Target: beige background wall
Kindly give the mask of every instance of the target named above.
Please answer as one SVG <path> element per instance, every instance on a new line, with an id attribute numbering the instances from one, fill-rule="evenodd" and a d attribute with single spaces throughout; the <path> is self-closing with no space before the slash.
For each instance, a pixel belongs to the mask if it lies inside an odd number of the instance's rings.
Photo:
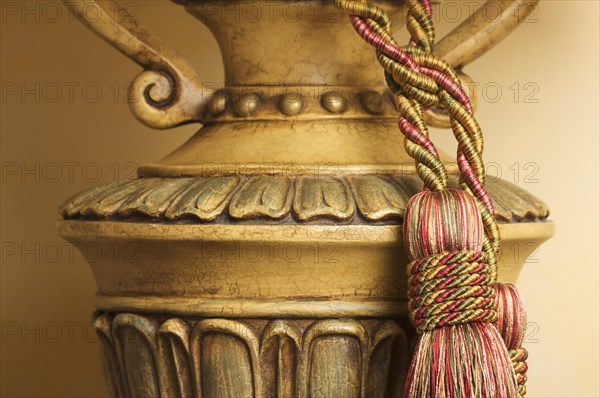
<path id="1" fill-rule="evenodd" d="M 131 177 L 134 164 L 155 160 L 176 147 L 195 131 L 193 125 L 166 132 L 153 132 L 134 121 L 125 103 L 125 86 L 140 69 L 76 23 L 57 1 L 3 1 L 1 19 L 1 140 L 2 174 L 1 215 L 1 395 L 7 397 L 93 397 L 104 395 L 93 332 L 89 327 L 95 283 L 82 257 L 56 235 L 57 206 L 70 195 L 96 183 Z M 523 273 L 518 286 L 527 298 L 530 324 L 526 346 L 531 353 L 528 389 L 530 397 L 597 397 L 599 368 L 598 179 L 598 91 L 598 11 L 597 1 L 543 0 L 538 13 L 500 45 L 465 70 L 479 83 L 480 105 L 477 114 L 486 134 L 486 161 L 496 162 L 503 178 L 514 181 L 547 201 L 557 226 L 556 236 L 539 250 Z M 216 44 L 205 29 L 168 1 L 131 2 L 138 16 L 190 59 L 206 82 L 222 82 L 221 62 Z M 434 137 L 453 153 L 450 133 L 441 131 Z M 440 31 L 447 31 L 451 24 L 440 20 Z"/>

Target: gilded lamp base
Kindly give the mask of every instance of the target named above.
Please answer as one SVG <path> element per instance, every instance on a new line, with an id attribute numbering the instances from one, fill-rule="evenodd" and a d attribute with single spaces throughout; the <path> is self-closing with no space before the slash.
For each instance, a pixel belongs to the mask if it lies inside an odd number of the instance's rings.
<path id="1" fill-rule="evenodd" d="M 192 66 L 121 8 L 112 13 L 102 1 L 66 2 L 81 22 L 145 68 L 134 80 L 129 101 L 135 117 L 152 128 L 168 128 L 192 121 L 203 126 L 189 141 L 163 159 L 138 168 L 139 179 L 95 187 L 68 200 L 61 209 L 60 234 L 79 248 L 90 264 L 98 286 L 96 324 L 110 396 L 117 397 L 380 397 L 401 396 L 413 335 L 407 318 L 405 269 L 407 262 L 402 243 L 402 222 L 408 199 L 423 188 L 397 126 L 398 113 L 371 48 L 356 37 L 346 14 L 327 1 L 270 2 L 176 0 L 213 32 L 223 53 L 226 85 L 220 90 L 202 84 Z M 500 281 L 515 282 L 526 259 L 554 232 L 547 208 L 540 200 L 508 182 L 488 178 L 487 186 L 493 198 L 503 240 L 498 272 Z M 484 7 L 435 45 L 435 52 L 453 66 L 464 66 L 500 40 L 532 11 L 525 0 L 498 1 L 500 15 L 491 24 Z M 236 12 L 250 3 L 262 15 L 275 17 L 259 21 L 239 17 Z M 400 2 L 382 2 L 394 20 L 401 20 L 404 12 Z M 291 24 L 285 11 L 289 5 L 301 11 Z M 448 125 L 447 117 L 436 115 L 433 125 Z M 451 170 L 451 158 L 441 153 L 442 159 Z"/>

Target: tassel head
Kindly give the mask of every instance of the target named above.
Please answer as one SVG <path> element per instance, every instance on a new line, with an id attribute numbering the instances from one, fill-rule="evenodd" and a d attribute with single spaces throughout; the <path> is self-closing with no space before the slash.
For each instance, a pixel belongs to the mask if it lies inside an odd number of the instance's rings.
<path id="1" fill-rule="evenodd" d="M 442 252 L 463 250 L 480 251 L 482 247 L 483 235 L 484 231 L 480 214 L 474 198 L 463 191 L 455 189 L 446 189 L 441 191 L 424 191 L 413 196 L 407 206 L 404 219 L 404 240 L 408 256 L 412 260 L 428 257 Z"/>
<path id="2" fill-rule="evenodd" d="M 495 325 L 500 334 L 503 338 L 508 349 L 513 350 L 521 347 L 524 340 L 527 319 L 524 302 L 518 291 L 514 285 L 506 283 L 496 283 L 494 286 L 497 311 L 497 318 Z"/>

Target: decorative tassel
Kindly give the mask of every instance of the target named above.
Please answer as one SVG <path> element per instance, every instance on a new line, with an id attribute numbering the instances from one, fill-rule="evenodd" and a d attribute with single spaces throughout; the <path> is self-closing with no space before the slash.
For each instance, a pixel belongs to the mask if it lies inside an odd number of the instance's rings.
<path id="1" fill-rule="evenodd" d="M 404 224 L 404 238 L 408 256 L 412 261 L 407 268 L 409 280 L 409 314 L 412 322 L 419 335 L 414 355 L 408 373 L 405 389 L 405 398 L 443 397 L 448 398 L 504 398 L 517 396 L 517 385 L 508 353 L 500 335 L 492 323 L 496 320 L 496 306 L 490 266 L 481 250 L 484 231 L 477 203 L 471 195 L 461 190 L 447 189 L 439 191 L 425 191 L 413 196 L 407 207 Z"/>
<path id="2" fill-rule="evenodd" d="M 503 339 L 509 352 L 510 357 L 516 376 L 519 397 L 524 397 L 526 393 L 526 388 L 525 384 L 527 380 L 526 374 L 528 367 L 526 362 L 528 355 L 527 349 L 522 348 L 526 329 L 527 319 L 524 303 L 518 291 L 513 284 L 497 283 L 494 286 L 498 316 L 495 325 Z"/>
<path id="3" fill-rule="evenodd" d="M 517 348 L 510 356 L 500 334 L 493 324 L 496 320 L 496 304 L 493 286 L 497 275 L 496 262 L 501 240 L 492 201 L 485 187 L 485 167 L 483 163 L 483 133 L 473 115 L 473 109 L 455 70 L 433 53 L 434 35 L 431 0 L 406 0 L 407 24 L 411 39 L 408 45 L 402 47 L 392 38 L 390 19 L 383 9 L 367 1 L 335 0 L 336 6 L 346 11 L 356 32 L 368 43 L 377 49 L 376 56 L 385 71 L 386 82 L 394 96 L 399 113 L 398 127 L 405 136 L 405 151 L 415 159 L 416 170 L 424 185 L 425 191 L 413 197 L 407 207 L 404 223 L 405 244 L 411 263 L 408 267 L 409 286 L 408 293 L 410 318 L 419 335 L 405 388 L 405 397 L 410 398 L 501 398 L 518 396 L 515 371 L 520 374 L 525 368 L 526 352 Z M 455 137 L 458 143 L 457 160 L 460 173 L 459 190 L 447 189 L 447 172 L 429 135 L 423 114 L 424 110 L 433 107 L 443 108 L 448 112 Z"/>

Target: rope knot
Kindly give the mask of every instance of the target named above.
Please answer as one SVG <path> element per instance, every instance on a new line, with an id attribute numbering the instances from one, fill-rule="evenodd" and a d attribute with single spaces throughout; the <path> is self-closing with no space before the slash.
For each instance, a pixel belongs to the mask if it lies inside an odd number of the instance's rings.
<path id="1" fill-rule="evenodd" d="M 493 283 L 488 264 L 483 253 L 479 251 L 463 250 L 436 254 L 412 261 L 407 267 L 408 281 L 409 285 L 408 294 L 409 317 L 418 333 L 423 333 L 440 327 L 466 323 L 483 322 L 495 322 L 496 316 Z"/>

